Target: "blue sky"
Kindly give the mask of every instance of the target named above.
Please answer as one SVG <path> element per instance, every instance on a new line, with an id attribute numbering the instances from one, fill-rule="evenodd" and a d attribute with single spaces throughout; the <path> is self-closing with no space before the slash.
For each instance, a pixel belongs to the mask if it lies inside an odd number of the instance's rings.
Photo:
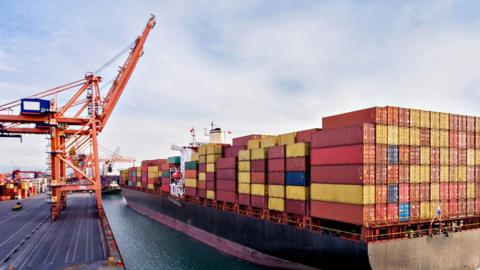
<path id="1" fill-rule="evenodd" d="M 85 72 L 95 70 L 126 46 L 141 32 L 150 13 L 157 14 L 157 25 L 146 44 L 145 51 L 107 127 L 101 135 L 101 144 L 112 149 L 119 145 L 123 155 L 144 159 L 162 157 L 175 154 L 169 150 L 171 143 L 186 143 L 189 138 L 188 130 L 193 126 L 199 131 L 213 121 L 237 136 L 252 133 L 273 134 L 321 126 L 322 116 L 375 105 L 394 105 L 477 115 L 480 96 L 478 71 L 480 40 L 480 2 L 472 1 L 225 1 L 0 1 L 0 103 L 82 78 Z M 0 169 L 43 167 L 45 156 L 44 137 L 27 135 L 23 144 L 4 139 L 0 140 L 0 153 Z M 119 62 L 100 73 L 109 82 Z"/>

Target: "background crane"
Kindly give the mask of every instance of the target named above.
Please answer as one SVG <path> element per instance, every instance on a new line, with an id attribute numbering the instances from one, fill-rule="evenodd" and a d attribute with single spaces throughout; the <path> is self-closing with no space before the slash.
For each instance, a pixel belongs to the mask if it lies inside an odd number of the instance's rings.
<path id="1" fill-rule="evenodd" d="M 103 129 L 107 123 L 134 70 L 139 59 L 143 54 L 143 47 L 151 30 L 155 25 L 155 19 L 152 14 L 143 32 L 135 41 L 124 64 L 119 68 L 118 73 L 107 93 L 103 97 L 99 88 L 102 78 L 93 73 L 86 73 L 85 78 L 50 89 L 25 98 L 0 105 L 0 134 L 5 135 L 36 134 L 46 134 L 50 136 L 50 144 L 52 203 L 51 210 L 52 220 L 55 220 L 66 205 L 66 196 L 69 191 L 90 190 L 95 192 L 96 200 L 99 213 L 103 214 L 101 199 L 101 184 L 98 148 L 98 135 Z M 66 95 L 69 89 L 74 94 L 66 96 L 67 102 L 59 106 L 57 99 L 52 98 L 61 94 Z M 67 178 L 67 167 L 73 170 L 76 176 L 73 180 Z M 10 112 L 18 108 L 21 114 L 15 115 Z"/>

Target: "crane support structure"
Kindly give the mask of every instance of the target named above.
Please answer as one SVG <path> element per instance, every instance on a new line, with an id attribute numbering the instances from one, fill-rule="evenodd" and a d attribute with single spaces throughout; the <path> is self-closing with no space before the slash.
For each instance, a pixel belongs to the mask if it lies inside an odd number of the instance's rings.
<path id="1" fill-rule="evenodd" d="M 45 134 L 50 136 L 50 159 L 52 198 L 51 214 L 52 220 L 55 220 L 66 206 L 66 196 L 69 191 L 91 191 L 95 192 L 97 206 L 99 213 L 103 214 L 101 199 L 100 159 L 98 149 L 98 136 L 107 123 L 134 70 L 139 59 L 143 54 L 143 47 L 151 30 L 155 25 L 155 18 L 152 14 L 143 32 L 135 41 L 124 64 L 119 68 L 118 73 L 108 92 L 102 98 L 99 86 L 103 78 L 92 73 L 87 73 L 83 79 L 44 91 L 26 98 L 29 99 L 37 99 L 57 96 L 72 91 L 73 95 L 67 96 L 65 105 L 59 107 L 55 99 L 50 100 L 50 108 L 47 112 L 35 113 L 24 113 L 23 108 L 24 98 L 0 106 L 0 133 L 16 135 L 25 134 Z M 22 111 L 19 115 L 12 115 L 12 111 L 20 106 Z M 67 177 L 67 168 L 71 169 L 75 177 Z"/>

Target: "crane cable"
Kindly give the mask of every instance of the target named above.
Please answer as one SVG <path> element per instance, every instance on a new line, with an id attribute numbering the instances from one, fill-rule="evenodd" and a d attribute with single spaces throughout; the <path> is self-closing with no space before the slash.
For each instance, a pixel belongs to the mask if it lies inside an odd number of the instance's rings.
<path id="1" fill-rule="evenodd" d="M 101 66 L 96 70 L 95 69 L 95 74 L 97 74 L 104 70 L 105 68 L 109 66 L 115 61 L 119 58 L 125 53 L 132 48 L 132 47 L 135 43 L 135 41 L 131 43 L 130 43 L 124 48 L 109 60 Z"/>

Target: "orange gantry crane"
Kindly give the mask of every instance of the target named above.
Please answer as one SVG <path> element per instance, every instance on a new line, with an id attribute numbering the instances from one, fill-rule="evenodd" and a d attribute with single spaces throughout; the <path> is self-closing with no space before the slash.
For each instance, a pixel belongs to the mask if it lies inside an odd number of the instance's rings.
<path id="1" fill-rule="evenodd" d="M 155 18 L 152 14 L 143 32 L 135 41 L 124 64 L 119 68 L 118 73 L 107 93 L 102 98 L 99 85 L 103 78 L 92 73 L 87 73 L 83 79 L 44 91 L 26 98 L 10 102 L 0 106 L 0 137 L 18 137 L 22 134 L 45 134 L 50 136 L 50 159 L 52 198 L 51 214 L 52 220 L 55 220 L 66 206 L 66 196 L 69 191 L 95 191 L 96 200 L 99 213 L 103 214 L 101 199 L 101 184 L 98 148 L 98 136 L 105 126 L 113 111 L 143 52 L 143 47 L 151 30 L 155 25 Z M 65 94 L 67 90 L 75 91 L 72 96 L 68 96 L 67 101 L 63 106 L 58 106 L 56 99 L 46 100 L 62 93 Z M 76 175 L 75 179 L 67 179 L 67 168 L 72 169 Z M 11 112 L 20 107 L 20 114 L 16 115 Z M 88 157 L 79 160 L 79 156 Z"/>

